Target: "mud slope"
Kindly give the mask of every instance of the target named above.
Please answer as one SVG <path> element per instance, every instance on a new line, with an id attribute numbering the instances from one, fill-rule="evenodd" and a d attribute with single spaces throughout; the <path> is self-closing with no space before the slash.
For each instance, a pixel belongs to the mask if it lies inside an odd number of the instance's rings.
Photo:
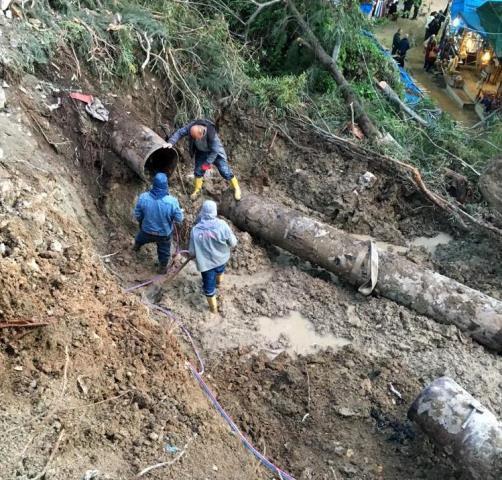
<path id="1" fill-rule="evenodd" d="M 55 155 L 36 128 L 35 117 L 42 128 L 47 128 L 44 118 L 19 109 L 20 102 L 40 97 L 39 91 L 25 84 L 27 93 L 22 98 L 9 90 L 10 113 L 0 113 L 0 268 L 0 322 L 35 321 L 50 324 L 39 329 L 0 329 L 0 476 L 3 480 L 35 478 L 46 470 L 45 479 L 78 479 L 93 468 L 112 479 L 131 479 L 145 466 L 174 459 L 175 454 L 166 452 L 165 445 L 182 449 L 188 444 L 185 455 L 171 467 L 150 473 L 149 478 L 201 479 L 205 478 L 230 479 L 237 470 L 246 478 L 262 478 L 255 464 L 232 436 L 209 405 L 185 368 L 186 355 L 181 351 L 175 333 L 150 315 L 138 296 L 125 295 L 97 251 L 97 245 L 105 244 L 112 233 L 79 179 L 73 156 Z M 47 130 L 53 139 L 56 132 Z"/>

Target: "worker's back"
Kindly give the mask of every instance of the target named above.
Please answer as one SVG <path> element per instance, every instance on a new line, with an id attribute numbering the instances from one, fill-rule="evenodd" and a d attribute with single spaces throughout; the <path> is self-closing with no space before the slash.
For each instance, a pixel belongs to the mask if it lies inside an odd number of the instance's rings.
<path id="1" fill-rule="evenodd" d="M 183 221 L 183 213 L 177 199 L 169 194 L 167 187 L 167 179 L 164 173 L 160 173 L 155 176 L 152 190 L 141 194 L 137 203 L 135 210 L 135 216 L 141 224 L 141 230 L 152 235 L 167 236 L 171 235 L 173 228 L 173 222 L 179 223 Z"/>
<path id="2" fill-rule="evenodd" d="M 191 255 L 195 256 L 198 270 L 203 272 L 225 264 L 230 259 L 230 249 L 237 244 L 237 240 L 234 234 L 226 222 L 217 218 L 216 204 L 210 200 L 204 203 L 200 216 L 191 232 L 189 248 Z"/>

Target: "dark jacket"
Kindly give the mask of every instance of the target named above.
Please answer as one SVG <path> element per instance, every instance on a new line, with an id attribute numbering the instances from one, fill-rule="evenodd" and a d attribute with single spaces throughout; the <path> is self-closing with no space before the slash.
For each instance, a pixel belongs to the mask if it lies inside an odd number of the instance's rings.
<path id="1" fill-rule="evenodd" d="M 399 43 L 398 50 L 399 55 L 404 56 L 405 56 L 407 52 L 410 48 L 410 46 L 409 42 L 407 38 L 402 38 Z"/>
<path id="2" fill-rule="evenodd" d="M 398 50 L 401 37 L 399 32 L 396 32 L 393 37 L 392 46 L 392 54 L 393 54 Z"/>
<path id="3" fill-rule="evenodd" d="M 197 155 L 198 151 L 195 142 L 189 134 L 192 126 L 197 125 L 201 125 L 207 128 L 205 137 L 210 151 L 205 161 L 210 164 L 212 164 L 218 155 L 225 159 L 227 158 L 226 153 L 217 133 L 215 124 L 209 120 L 203 119 L 197 119 L 182 127 L 175 132 L 167 141 L 173 145 L 175 145 L 182 137 L 189 136 L 189 152 L 192 157 Z"/>

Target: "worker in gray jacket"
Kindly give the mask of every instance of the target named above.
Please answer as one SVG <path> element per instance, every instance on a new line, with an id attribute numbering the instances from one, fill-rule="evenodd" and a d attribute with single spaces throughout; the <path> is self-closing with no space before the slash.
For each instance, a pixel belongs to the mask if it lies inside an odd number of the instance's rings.
<path id="1" fill-rule="evenodd" d="M 211 169 L 213 164 L 217 168 L 221 176 L 229 182 L 230 187 L 234 192 L 234 197 L 238 202 L 241 198 L 241 191 L 238 181 L 228 163 L 228 159 L 225 150 L 216 130 L 214 123 L 205 119 L 199 119 L 193 121 L 179 129 L 167 139 L 166 148 L 172 148 L 182 138 L 188 136 L 189 140 L 189 151 L 191 156 L 195 158 L 194 181 L 194 190 L 191 196 L 191 200 L 195 200 L 201 192 L 205 173 Z"/>
<path id="2" fill-rule="evenodd" d="M 228 224 L 224 221 L 217 218 L 217 206 L 214 201 L 208 200 L 204 202 L 195 224 L 192 229 L 190 237 L 189 248 L 190 255 L 195 258 L 198 270 L 202 273 L 203 291 L 207 298 L 209 309 L 212 313 L 216 313 L 218 309 L 216 291 L 217 287 L 221 284 L 225 270 L 226 265 L 230 257 L 230 250 L 237 245 L 237 239 Z"/>

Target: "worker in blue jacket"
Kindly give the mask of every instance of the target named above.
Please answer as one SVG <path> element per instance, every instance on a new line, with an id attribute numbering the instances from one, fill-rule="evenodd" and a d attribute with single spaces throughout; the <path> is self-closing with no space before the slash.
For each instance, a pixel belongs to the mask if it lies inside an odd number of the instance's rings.
<path id="1" fill-rule="evenodd" d="M 226 265 L 230 257 L 230 250 L 237 245 L 237 239 L 228 224 L 224 221 L 217 218 L 217 207 L 214 201 L 208 200 L 204 202 L 190 235 L 189 250 L 190 255 L 195 258 L 198 271 L 200 271 L 202 276 L 204 294 L 206 295 L 209 308 L 212 313 L 216 313 L 218 309 L 216 292 L 217 288 L 221 284 L 225 270 Z"/>
<path id="2" fill-rule="evenodd" d="M 177 199 L 169 194 L 167 176 L 163 173 L 157 173 L 154 178 L 152 187 L 150 191 L 141 194 L 135 207 L 134 214 L 140 225 L 140 229 L 135 239 L 134 251 L 138 252 L 142 246 L 148 243 L 156 243 L 157 247 L 158 261 L 158 273 L 166 273 L 166 268 L 169 262 L 171 249 L 171 241 L 174 222 L 179 223 L 183 221 L 184 215 Z"/>
<path id="3" fill-rule="evenodd" d="M 228 163 L 228 159 L 222 143 L 216 131 L 215 125 L 208 120 L 200 119 L 193 121 L 179 129 L 167 140 L 167 148 L 171 148 L 182 138 L 189 135 L 189 151 L 191 156 L 195 157 L 194 184 L 194 190 L 191 196 L 192 201 L 196 199 L 202 190 L 204 174 L 212 168 L 210 167 L 214 164 L 223 178 L 228 181 L 234 192 L 234 197 L 238 202 L 241 198 L 241 192 L 239 184 Z"/>

